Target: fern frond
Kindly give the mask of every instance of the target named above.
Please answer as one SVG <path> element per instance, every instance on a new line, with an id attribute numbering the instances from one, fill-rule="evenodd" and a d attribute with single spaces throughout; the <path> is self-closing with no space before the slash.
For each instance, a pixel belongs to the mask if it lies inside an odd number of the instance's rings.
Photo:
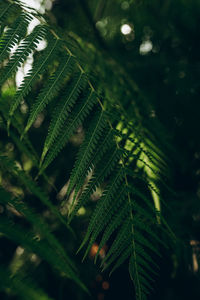
<path id="1" fill-rule="evenodd" d="M 75 76 L 74 75 L 73 82 L 67 87 L 67 91 L 66 95 L 64 95 L 63 99 L 60 104 L 56 109 L 53 116 L 52 121 L 49 127 L 49 132 L 45 141 L 43 152 L 41 158 L 41 162 L 42 162 L 46 154 L 55 140 L 58 135 L 63 127 L 65 120 L 74 104 L 83 87 L 85 86 L 87 78 L 84 72 L 80 72 L 80 73 Z"/>
<path id="2" fill-rule="evenodd" d="M 125 262 L 130 256 L 131 251 L 131 247 L 132 246 L 126 245 L 127 246 L 125 250 L 119 252 L 123 253 L 117 258 L 117 261 L 113 267 L 110 273 L 110 275 Z M 108 265 L 106 264 L 105 263 L 105 268 L 103 270 L 107 269 L 107 265 L 108 267 L 111 263 L 111 260 Z M 112 260 L 116 259 L 116 257 L 112 256 Z"/>
<path id="3" fill-rule="evenodd" d="M 27 15 L 22 13 L 13 24 L 11 29 L 10 27 L 5 33 L 0 42 L 0 62 L 1 62 L 6 58 L 7 58 L 10 53 L 11 49 L 17 44 L 21 41 L 20 40 L 24 38 L 28 25 L 32 19 L 31 16 Z"/>
<path id="4" fill-rule="evenodd" d="M 126 237 L 130 237 L 131 232 L 130 231 L 130 226 L 131 224 L 130 219 L 128 216 L 124 221 L 117 234 L 115 239 L 112 244 L 104 259 L 102 261 L 101 266 L 103 266 L 103 270 L 104 270 L 110 266 L 116 259 L 125 248 L 126 250 L 126 248 L 130 241 L 131 240 Z M 131 248 L 131 253 L 132 251 L 132 246 Z"/>
<path id="5" fill-rule="evenodd" d="M 152 275 L 157 273 L 153 270 L 158 267 L 154 260 L 148 253 L 150 251 L 155 256 L 160 256 L 160 251 L 157 244 L 154 244 L 155 241 L 163 245 L 162 240 L 155 234 L 156 238 L 150 234 L 154 231 L 149 228 L 157 226 L 156 213 L 154 206 L 150 204 L 146 197 L 138 193 L 142 198 L 135 199 L 133 200 L 126 183 L 124 193 L 121 200 L 117 195 L 121 196 L 118 187 L 123 179 L 125 174 L 123 174 L 117 185 L 115 185 L 115 180 L 118 178 L 115 171 L 114 181 L 112 181 L 112 176 L 109 182 L 108 189 L 98 202 L 95 211 L 89 224 L 87 232 L 79 250 L 88 242 L 88 245 L 84 257 L 88 254 L 90 248 L 100 234 L 105 231 L 100 244 L 96 257 L 96 259 L 103 245 L 107 242 L 114 231 L 119 230 L 111 247 L 102 262 L 104 269 L 110 267 L 111 264 L 114 264 L 112 271 L 113 271 L 123 263 L 128 258 L 134 260 L 134 281 L 137 292 L 138 299 L 146 299 L 146 296 L 151 288 L 148 278 L 152 276 Z M 143 205 L 147 206 L 151 210 L 144 209 Z M 146 231 L 144 224 L 148 224 L 148 228 Z M 137 193 L 137 189 L 133 189 L 134 194 Z M 150 236 L 146 237 L 145 236 L 147 231 Z M 145 201 L 141 204 L 141 199 Z M 123 172 L 125 170 L 122 165 Z"/>
<path id="6" fill-rule="evenodd" d="M 74 194 L 72 203 L 74 203 L 75 200 L 79 191 L 80 191 L 83 186 L 85 182 L 86 177 L 89 172 L 92 171 L 92 168 L 97 165 L 107 151 L 110 151 L 108 150 L 109 148 L 112 152 L 114 139 L 113 132 L 112 128 L 105 128 L 104 131 L 104 135 L 100 137 L 100 139 L 98 143 L 98 147 L 91 157 L 89 161 L 87 163 L 85 167 L 85 170 L 89 170 L 85 173 L 82 172 L 82 175 L 77 178 L 75 187 L 74 188 Z M 66 197 L 69 195 L 68 188 Z M 73 206 L 72 204 L 71 207 Z M 69 213 L 70 215 L 70 210 Z"/>
<path id="7" fill-rule="evenodd" d="M 70 194 L 73 187 L 78 178 L 82 177 L 82 175 L 88 173 L 87 164 L 91 159 L 95 150 L 99 139 L 106 125 L 106 119 L 104 111 L 100 111 L 102 112 L 97 112 L 96 114 L 90 122 L 90 125 L 87 131 L 84 142 L 82 144 L 79 151 L 74 168 L 70 177 L 70 183 L 67 192 L 68 196 Z"/>
<path id="8" fill-rule="evenodd" d="M 36 99 L 33 99 L 26 127 L 16 125 L 28 142 L 29 140 L 26 134 L 39 115 L 50 102 L 53 108 L 52 116 L 42 152 L 40 163 L 39 175 L 44 171 L 64 147 L 77 128 L 83 123 L 85 137 L 79 148 L 75 163 L 71 173 L 66 198 L 74 191 L 73 199 L 69 210 L 69 223 L 76 214 L 80 207 L 89 203 L 92 195 L 98 187 L 102 187 L 103 192 L 92 214 L 87 231 L 79 250 L 86 245 L 85 258 L 94 242 L 100 238 L 99 248 L 95 259 L 104 245 L 113 241 L 102 263 L 103 270 L 111 266 L 113 271 L 128 260 L 130 273 L 135 285 L 137 300 L 144 300 L 151 289 L 151 278 L 157 275 L 157 266 L 154 258 L 160 255 L 160 247 L 166 246 L 161 237 L 165 234 L 165 221 L 156 210 L 150 193 L 158 189 L 153 180 L 160 176 L 159 170 L 166 168 L 165 157 L 155 144 L 155 140 L 147 130 L 141 131 L 140 118 L 133 114 L 136 122 L 130 121 L 128 117 L 123 114 L 119 103 L 112 105 L 105 99 L 104 106 L 75 55 L 68 49 L 66 41 L 62 40 L 47 25 L 38 25 L 33 32 L 24 38 L 24 33 L 28 20 L 35 14 L 24 10 L 23 6 L 17 5 L 23 12 L 16 21 L 16 26 L 12 26 L 3 35 L 0 46 L 0 58 L 3 62 L 9 55 L 14 44 L 20 42 L 18 48 L 8 60 L 7 64 L 2 70 L 0 85 L 4 84 L 8 79 L 14 75 L 31 52 L 35 51 L 40 39 L 47 39 L 47 48 L 35 58 L 33 67 L 25 77 L 15 95 L 10 107 L 9 116 L 6 116 L 8 127 L 11 122 L 15 128 L 15 112 L 23 98 L 27 96 L 40 76 L 50 71 L 50 75 L 39 92 Z M 0 223 L 0 230 L 12 240 L 35 252 L 52 265 L 73 279 L 84 288 L 74 272 L 74 268 L 64 250 L 58 241 L 48 229 L 47 224 L 40 218 L 26 205 L 11 197 L 8 201 L 5 197 L 5 203 L 9 203 L 22 213 L 43 238 L 40 242 L 34 241 L 34 233 L 28 236 L 28 232 L 19 226 L 15 226 L 3 219 Z M 37 185 L 35 181 L 15 165 L 14 161 L 4 156 L 0 156 L 0 168 L 4 169 L 20 182 L 23 187 L 38 198 L 66 226 L 66 221 L 46 195 Z M 4 19 L 11 6 L 3 4 L 0 13 Z M 89 173 L 91 177 L 85 185 L 86 178 Z M 21 17 L 24 23 L 18 23 Z M 130 82 L 131 92 L 133 88 Z"/>
<path id="9" fill-rule="evenodd" d="M 125 197 L 122 193 L 122 190 L 124 193 L 124 189 L 119 189 L 115 192 L 113 196 L 110 195 L 111 191 L 112 190 L 116 190 L 114 186 L 118 180 L 117 186 L 118 185 L 119 185 L 123 179 L 121 171 L 120 173 L 119 171 L 116 177 L 114 177 L 114 178 L 110 185 L 108 190 L 98 203 L 94 212 L 91 220 L 88 227 L 87 232 L 81 245 L 79 249 L 79 251 L 90 238 L 90 240 L 84 255 L 84 259 L 87 255 L 92 245 L 95 241 L 101 232 L 105 229 L 106 225 L 110 223 L 116 228 L 116 224 L 112 224 L 112 219 L 115 214 L 117 214 L 119 209 L 121 209 L 121 204 Z M 115 204 L 115 206 L 112 204 L 114 198 Z M 121 223 L 122 221 L 123 220 L 118 218 Z M 99 250 L 97 253 L 99 253 L 100 249 Z"/>
<path id="10" fill-rule="evenodd" d="M 74 60 L 72 55 L 67 55 L 69 56 L 62 57 L 62 61 L 61 61 L 59 66 L 55 72 L 48 81 L 42 90 L 39 94 L 36 100 L 31 109 L 30 115 L 25 128 L 23 135 L 27 132 L 33 123 L 36 119 L 38 115 L 53 98 L 57 95 L 59 90 L 64 83 L 64 80 L 68 74 L 70 74 L 72 68 L 74 64 Z"/>
<path id="11" fill-rule="evenodd" d="M 9 78 L 13 75 L 27 58 L 32 52 L 34 50 L 35 50 L 39 42 L 40 41 L 44 38 L 46 31 L 46 27 L 44 26 L 39 25 L 34 28 L 33 32 L 24 39 L 17 49 L 13 54 L 7 64 L 3 70 L 3 74 L 1 77 L 0 82 L 0 86 Z"/>
<path id="12" fill-rule="evenodd" d="M 97 166 L 96 171 L 96 172 L 89 181 L 85 189 L 74 206 L 72 210 L 69 218 L 69 222 L 71 222 L 72 218 L 74 217 L 81 206 L 87 204 L 92 194 L 96 189 L 103 181 L 112 171 L 114 168 L 117 161 L 119 161 L 120 157 L 120 150 L 116 148 L 112 149 L 111 149 L 109 154 L 104 155 L 104 158 L 102 162 L 101 160 Z"/>
<path id="13" fill-rule="evenodd" d="M 35 61 L 34 62 L 33 67 L 28 73 L 25 77 L 22 83 L 19 87 L 15 95 L 11 105 L 9 111 L 8 128 L 10 123 L 12 116 L 20 103 L 23 99 L 28 93 L 35 82 L 43 73 L 47 67 L 49 62 L 51 61 L 56 54 L 58 50 L 60 45 L 60 41 L 57 39 L 52 38 L 48 39 L 48 45 L 41 56 Z"/>
<path id="14" fill-rule="evenodd" d="M 111 236 L 114 232 L 126 218 L 128 216 L 127 205 L 128 205 L 127 203 L 121 207 L 119 207 L 117 208 L 119 212 L 120 213 L 113 215 L 115 216 L 111 216 L 112 218 L 106 226 L 103 235 L 99 244 L 98 250 L 96 255 L 95 260 L 95 262 L 102 248 L 110 238 Z M 116 198 L 122 201 L 124 201 L 124 200 L 126 196 L 126 192 L 125 194 L 126 189 L 127 188 L 123 187 Z"/>
<path id="15" fill-rule="evenodd" d="M 55 158 L 69 140 L 69 139 L 77 128 L 83 121 L 86 117 L 96 102 L 96 97 L 94 92 L 90 90 L 89 95 L 88 93 L 86 97 L 83 97 L 83 101 L 78 105 L 76 106 L 69 116 L 64 125 L 63 129 L 60 134 L 57 138 L 54 143 L 54 146 L 50 148 L 48 152 L 44 161 L 40 169 L 39 174 L 41 174 Z"/>

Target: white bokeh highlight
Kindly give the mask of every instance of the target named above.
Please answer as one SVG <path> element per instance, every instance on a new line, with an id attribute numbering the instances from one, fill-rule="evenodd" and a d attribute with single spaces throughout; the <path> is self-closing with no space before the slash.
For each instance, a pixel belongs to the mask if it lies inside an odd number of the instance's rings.
<path id="1" fill-rule="evenodd" d="M 153 46 L 152 42 L 149 40 L 147 40 L 143 42 L 142 43 L 140 46 L 139 51 L 141 55 L 144 55 L 148 53 L 152 50 Z"/>
<path id="2" fill-rule="evenodd" d="M 123 24 L 120 29 L 122 34 L 125 35 L 126 35 L 130 34 L 132 30 L 131 26 L 127 24 Z"/>

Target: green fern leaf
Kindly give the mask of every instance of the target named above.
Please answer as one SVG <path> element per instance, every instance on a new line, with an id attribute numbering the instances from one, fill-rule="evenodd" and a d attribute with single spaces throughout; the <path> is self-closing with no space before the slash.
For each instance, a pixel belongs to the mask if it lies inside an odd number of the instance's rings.
<path id="1" fill-rule="evenodd" d="M 72 189 L 78 178 L 79 178 L 84 174 L 88 172 L 86 168 L 88 161 L 90 161 L 96 148 L 99 139 L 101 134 L 103 133 L 103 129 L 105 128 L 106 124 L 106 120 L 104 111 L 100 111 L 102 112 L 96 114 L 93 119 L 90 123 L 90 127 L 88 128 L 87 133 L 85 139 L 80 148 L 74 168 L 70 177 L 70 183 L 68 188 L 67 193 L 70 194 Z"/>
<path id="2" fill-rule="evenodd" d="M 52 121 L 49 127 L 49 132 L 44 145 L 44 149 L 42 154 L 41 161 L 42 162 L 46 154 L 53 143 L 60 132 L 69 113 L 82 89 L 86 83 L 87 78 L 84 72 L 79 72 L 81 73 L 76 76 L 74 76 L 73 81 L 67 90 L 67 94 L 63 97 L 64 102 L 62 99 L 60 104 L 55 111 L 54 114 Z"/>
<path id="3" fill-rule="evenodd" d="M 110 153 L 106 155 L 104 155 L 104 160 L 99 162 L 99 168 L 97 168 L 97 171 L 92 177 L 88 183 L 85 190 L 83 192 L 75 205 L 70 213 L 69 221 L 70 223 L 73 217 L 74 217 L 81 206 L 87 204 L 92 194 L 96 189 L 103 181 L 112 171 L 113 170 L 116 163 L 120 158 L 120 150 L 116 148 L 112 149 L 111 149 Z"/>
<path id="4" fill-rule="evenodd" d="M 107 226 L 104 231 L 103 236 L 99 244 L 98 250 L 96 255 L 95 260 L 95 262 L 102 248 L 108 241 L 111 236 L 114 232 L 121 224 L 126 218 L 128 215 L 128 204 L 126 204 L 119 208 L 117 208 L 119 213 L 115 214 L 107 225 Z M 126 196 L 126 192 L 125 194 L 126 189 L 124 186 L 118 194 L 117 200 L 119 199 L 123 202 Z"/>
<path id="5" fill-rule="evenodd" d="M 153 257 L 160 255 L 160 247 L 166 246 L 161 237 L 168 231 L 167 224 L 163 217 L 156 211 L 152 199 L 148 197 L 150 191 L 158 194 L 157 188 L 148 172 L 152 173 L 157 178 L 161 174 L 156 170 L 166 170 L 165 157 L 157 144 L 151 132 L 152 125 L 143 131 L 140 118 L 134 111 L 134 122 L 127 116 L 130 114 L 123 114 L 119 102 L 114 108 L 116 112 L 110 113 L 113 108 L 107 100 L 104 107 L 91 84 L 86 78 L 85 72 L 80 65 L 77 59 L 67 47 L 66 42 L 61 40 L 53 31 L 46 26 L 42 25 L 37 26 L 32 33 L 24 39 L 24 31 L 27 25 L 18 23 L 21 16 L 24 23 L 28 22 L 30 13 L 24 12 L 16 21 L 16 23 L 3 34 L 0 46 L 0 60 L 4 60 L 10 54 L 12 46 L 21 41 L 20 45 L 13 55 L 8 59 L 8 63 L 3 70 L 0 85 L 13 76 L 31 52 L 35 50 L 40 40 L 46 36 L 48 46 L 35 60 L 32 70 L 28 74 L 17 91 L 11 105 L 9 115 L 5 117 L 9 124 L 11 120 L 14 128 L 15 112 L 21 101 L 29 92 L 39 77 L 48 69 L 52 70 L 59 63 L 58 67 L 46 82 L 33 103 L 27 123 L 22 136 L 28 131 L 42 110 L 57 96 L 61 99 L 53 113 L 42 153 L 39 174 L 43 173 L 69 140 L 79 125 L 84 124 L 85 138 L 81 145 L 71 174 L 67 194 L 68 198 L 74 189 L 73 200 L 69 209 L 69 223 L 80 207 L 87 204 L 97 187 L 105 187 L 93 213 L 84 239 L 79 249 L 86 245 L 85 258 L 94 242 L 101 236 L 101 239 L 95 261 L 103 246 L 115 235 L 114 239 L 101 265 L 105 270 L 112 265 L 112 272 L 129 258 L 129 270 L 134 283 L 138 300 L 146 299 L 149 292 L 152 288 L 152 277 L 157 275 L 157 266 Z M 27 236 L 28 232 L 20 227 L 16 227 L 2 219 L 0 226 L 2 232 L 17 243 L 21 243 L 29 249 L 33 250 L 62 272 L 68 271 L 77 283 L 81 284 L 72 270 L 73 266 L 61 245 L 49 230 L 47 224 L 42 220 L 26 205 L 13 199 L 5 199 L 4 203 L 9 203 L 22 212 L 26 218 L 44 239 L 38 243 L 34 239 L 34 234 Z M 15 163 L 7 158 L 0 156 L 1 168 L 5 168 L 25 187 L 45 204 L 57 217 L 62 223 L 67 224 L 58 211 L 36 184 L 25 172 L 16 167 Z M 13 5 L 0 4 L 0 16 L 4 20 Z M 23 11 L 26 6 L 18 6 L 18 0 L 15 5 Z M 86 176 L 91 175 L 89 182 L 85 184 Z M 74 71 L 79 69 L 78 78 Z M 51 260 L 56 253 L 55 263 Z M 32 10 L 31 15 L 38 15 Z M 60 96 L 64 89 L 64 97 Z M 138 183 L 142 183 L 144 191 Z M 22 128 L 17 125 L 18 131 Z M 58 59 L 57 53 L 61 54 Z M 26 136 L 26 141 L 30 140 Z"/>
<path id="6" fill-rule="evenodd" d="M 72 202 L 73 204 L 79 192 L 85 183 L 86 177 L 91 170 L 97 165 L 102 158 L 106 152 L 107 151 L 112 150 L 114 139 L 113 132 L 112 128 L 106 128 L 104 131 L 104 135 L 100 137 L 99 144 L 98 142 L 98 147 L 91 157 L 91 158 L 87 163 L 84 169 L 89 171 L 85 173 L 82 173 L 82 176 L 79 176 L 76 181 L 76 184 L 74 188 L 74 194 Z M 68 190 L 67 192 L 67 197 L 68 195 Z"/>
<path id="7" fill-rule="evenodd" d="M 32 86 L 38 78 L 44 71 L 48 64 L 56 54 L 58 50 L 60 45 L 60 41 L 57 39 L 52 38 L 48 40 L 48 45 L 41 56 L 40 56 L 38 60 L 34 61 L 34 63 L 33 67 L 25 77 L 22 83 L 16 93 L 11 105 L 9 113 L 8 126 L 9 128 L 10 121 L 12 116 L 20 103 L 23 99 L 23 97 L 27 95 L 30 90 Z"/>
<path id="8" fill-rule="evenodd" d="M 24 131 L 23 135 L 27 132 L 33 123 L 36 119 L 38 115 L 53 98 L 57 95 L 60 88 L 64 83 L 64 80 L 67 75 L 70 74 L 72 68 L 74 63 L 73 55 L 69 55 L 64 58 L 62 58 L 62 60 L 59 66 L 55 72 L 48 81 L 47 83 L 39 94 L 36 100 L 31 109 L 31 112 Z"/>
<path id="9" fill-rule="evenodd" d="M 84 120 L 96 102 L 96 96 L 93 90 L 91 90 L 82 100 L 80 104 L 76 106 L 69 116 L 68 115 L 68 119 L 64 125 L 61 133 L 57 138 L 53 146 L 49 151 L 43 164 L 41 167 L 39 174 L 41 174 L 48 166 L 54 159 L 62 149 L 69 140 L 69 139 L 77 128 Z"/>
<path id="10" fill-rule="evenodd" d="M 3 75 L 0 80 L 0 86 L 9 78 L 15 73 L 22 64 L 33 50 L 35 50 L 40 40 L 44 38 L 46 31 L 46 27 L 44 26 L 40 25 L 36 26 L 31 34 L 27 36 L 11 57 L 4 69 L 3 71 Z"/>
<path id="11" fill-rule="evenodd" d="M 80 250 L 88 240 L 90 236 L 90 241 L 87 249 L 84 256 L 85 258 L 88 253 L 93 243 L 96 239 L 98 235 L 99 235 L 110 220 L 113 214 L 115 214 L 117 209 L 118 209 L 121 201 L 121 199 L 117 196 L 118 192 L 118 188 L 123 178 L 122 168 L 115 172 L 113 177 L 110 181 L 110 183 L 103 195 L 98 202 L 88 227 L 87 232 L 81 245 L 79 249 Z M 116 205 L 114 210 L 113 208 L 113 198 L 115 197 Z M 117 190 L 117 194 L 115 191 Z"/>
<path id="12" fill-rule="evenodd" d="M 121 253 L 125 248 L 126 250 L 127 245 L 130 245 L 130 239 L 126 237 L 130 237 L 131 233 L 130 232 L 130 227 L 131 223 L 130 218 L 127 218 L 123 223 L 117 234 L 115 239 L 112 244 L 108 252 L 105 257 L 102 261 L 101 266 L 103 266 L 103 270 L 107 269 L 117 258 Z M 132 252 L 132 247 L 131 250 Z"/>
<path id="13" fill-rule="evenodd" d="M 1 62 L 9 55 L 12 48 L 25 36 L 28 24 L 29 24 L 32 19 L 32 17 L 26 14 L 21 14 L 14 23 L 13 26 L 6 31 L 4 36 L 3 37 L 0 42 L 0 62 Z"/>

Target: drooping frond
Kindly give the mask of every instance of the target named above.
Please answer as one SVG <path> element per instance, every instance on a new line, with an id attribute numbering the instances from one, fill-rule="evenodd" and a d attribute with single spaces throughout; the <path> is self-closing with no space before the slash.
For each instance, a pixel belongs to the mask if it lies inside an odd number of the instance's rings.
<path id="1" fill-rule="evenodd" d="M 29 130 L 44 109 L 50 112 L 45 121 L 49 127 L 41 154 L 40 165 L 36 164 L 38 173 L 42 174 L 55 159 L 81 124 L 83 128 L 84 137 L 79 148 L 74 165 L 72 169 L 64 202 L 74 193 L 68 212 L 68 224 L 75 217 L 80 207 L 88 204 L 97 188 L 101 189 L 101 193 L 91 217 L 87 231 L 79 250 L 86 246 L 85 257 L 89 252 L 94 242 L 100 239 L 96 260 L 104 244 L 110 244 L 108 251 L 101 263 L 103 270 L 112 266 L 112 271 L 129 260 L 129 271 L 134 283 L 138 300 L 145 300 L 152 287 L 152 278 L 156 277 L 157 265 L 154 258 L 160 255 L 161 249 L 166 243 L 161 239 L 168 231 L 165 220 L 161 217 L 159 191 L 156 183 L 164 181 L 161 176 L 166 167 L 165 157 L 155 144 L 155 137 L 151 138 L 151 133 L 143 130 L 140 124 L 140 116 L 134 113 L 135 123 L 126 118 L 119 102 L 114 103 L 105 98 L 98 95 L 75 54 L 68 47 L 67 42 L 63 40 L 50 28 L 46 24 L 42 23 L 35 27 L 32 33 L 25 33 L 28 23 L 34 14 L 28 12 L 15 2 L 20 12 L 15 24 L 3 32 L 0 44 L 0 58 L 3 62 L 8 58 L 7 64 L 2 64 L 0 83 L 2 85 L 17 72 L 18 68 L 25 62 L 30 53 L 35 52 L 40 41 L 45 38 L 47 45 L 46 49 L 35 56 L 32 68 L 24 78 L 22 83 L 17 90 L 10 104 L 9 113 L 4 116 L 11 127 L 11 136 L 20 147 L 20 141 L 12 130 L 16 128 L 15 119 L 20 104 L 24 99 L 30 108 L 29 120 L 23 120 L 19 131 L 27 142 Z M 83 287 L 81 283 L 73 271 L 73 267 L 63 248 L 45 224 L 28 206 L 13 199 L 9 199 L 9 203 L 22 213 L 31 224 L 45 238 L 40 241 L 34 241 L 34 234 L 29 232 L 5 219 L 0 220 L 0 231 L 10 239 L 36 253 L 49 263 L 53 265 Z M 22 186 L 42 202 L 65 226 L 67 221 L 31 177 L 18 167 L 12 159 L 0 155 L 0 168 L 4 169 L 20 182 Z M 0 4 L 0 14 L 2 24 L 6 24 L 6 14 L 11 4 Z M 43 86 L 38 92 L 32 92 L 40 78 Z M 9 57 L 13 45 L 19 43 L 18 47 L 13 54 Z"/>
<path id="2" fill-rule="evenodd" d="M 63 100 L 61 100 L 61 102 L 55 110 L 54 115 L 52 119 L 52 121 L 49 127 L 49 133 L 47 137 L 44 145 L 44 149 L 42 155 L 42 161 L 43 159 L 62 129 L 67 116 L 68 116 L 79 94 L 84 86 L 86 82 L 86 77 L 85 73 L 81 71 L 78 75 L 73 77 L 73 83 L 71 83 L 69 89 L 67 86 L 67 93 L 63 96 Z"/>
<path id="3" fill-rule="evenodd" d="M 40 173 L 42 173 L 54 159 L 66 144 L 69 140 L 69 139 L 73 134 L 74 132 L 87 116 L 96 102 L 96 97 L 94 92 L 93 91 L 89 91 L 83 99 L 78 105 L 76 105 L 67 118 L 59 135 L 56 137 L 54 145 L 49 151 L 44 162 L 43 163 L 40 170 Z M 47 151 L 45 147 L 44 148 L 44 153 L 46 152 Z M 42 161 L 44 159 L 44 155 L 43 153 L 42 157 Z M 51 134 L 49 130 L 49 135 Z"/>
<path id="4" fill-rule="evenodd" d="M 73 187 L 77 181 L 77 179 L 81 177 L 89 171 L 87 168 L 88 162 L 90 162 L 98 143 L 98 141 L 103 132 L 103 131 L 106 126 L 106 119 L 104 111 L 101 111 L 96 113 L 90 123 L 90 125 L 87 131 L 87 136 L 86 134 L 85 139 L 80 148 L 74 168 L 70 177 L 70 184 L 68 188 L 68 194 L 70 194 Z"/>
<path id="5" fill-rule="evenodd" d="M 18 17 L 14 23 L 13 22 L 12 28 L 9 28 L 5 33 L 1 40 L 0 53 L 0 62 L 7 58 L 10 53 L 11 49 L 16 45 L 17 45 L 20 40 L 25 36 L 27 29 L 27 27 L 32 18 L 31 17 L 31 16 L 24 14 L 22 14 L 22 15 Z"/>
<path id="6" fill-rule="evenodd" d="M 70 220 L 74 217 L 78 210 L 82 205 L 86 205 L 89 201 L 92 194 L 95 192 L 96 188 L 100 186 L 107 176 L 109 176 L 114 168 L 116 163 L 119 161 L 120 157 L 120 151 L 116 148 L 111 148 L 110 150 L 111 152 L 103 156 L 103 159 L 98 162 L 97 167 L 97 172 L 93 175 L 88 184 L 81 195 L 72 211 L 71 215 L 69 219 Z"/>
<path id="7" fill-rule="evenodd" d="M 73 66 L 74 60 L 72 55 L 70 55 L 62 57 L 62 62 L 61 60 L 60 64 L 55 72 L 48 81 L 42 90 L 39 94 L 36 100 L 31 109 L 30 117 L 29 117 L 25 130 L 26 133 L 36 119 L 38 115 L 53 98 L 57 95 L 59 90 L 64 83 L 64 80 L 66 76 L 70 73 L 71 69 Z"/>
<path id="8" fill-rule="evenodd" d="M 22 83 L 16 93 L 9 111 L 9 118 L 8 122 L 10 123 L 10 119 L 14 113 L 20 103 L 23 99 L 28 93 L 35 82 L 38 78 L 44 71 L 47 66 L 49 61 L 56 55 L 56 49 L 58 52 L 59 46 L 59 40 L 55 39 L 50 39 L 49 44 L 42 55 L 41 56 L 36 62 L 33 66 L 33 67 L 25 77 Z"/>
<path id="9" fill-rule="evenodd" d="M 0 82 L 0 86 L 9 78 L 13 75 L 27 58 L 30 53 L 34 50 L 35 50 L 40 40 L 41 42 L 42 38 L 44 38 L 46 30 L 45 26 L 41 26 L 39 25 L 34 28 L 33 32 L 24 39 L 16 50 L 11 57 L 8 62 L 3 71 L 3 73 L 1 76 Z"/>

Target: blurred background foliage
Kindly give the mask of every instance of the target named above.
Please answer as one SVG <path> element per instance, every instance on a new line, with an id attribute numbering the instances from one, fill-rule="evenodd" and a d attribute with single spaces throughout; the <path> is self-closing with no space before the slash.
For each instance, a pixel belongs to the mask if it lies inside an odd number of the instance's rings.
<path id="1" fill-rule="evenodd" d="M 168 159 L 169 182 L 176 195 L 165 191 L 164 198 L 170 209 L 167 218 L 178 238 L 177 244 L 165 253 L 159 263 L 160 271 L 155 290 L 149 299 L 177 300 L 182 299 L 200 299 L 198 258 L 200 241 L 200 141 L 199 137 L 200 107 L 199 97 L 200 87 L 200 42 L 199 38 L 200 0 L 170 0 L 98 0 L 50 0 L 38 1 L 27 1 L 42 13 L 46 10 L 50 24 L 58 28 L 61 36 L 68 41 L 70 47 L 78 49 L 78 57 L 86 66 L 86 70 L 91 74 L 95 86 L 100 93 L 112 102 L 118 103 L 128 120 L 132 120 L 139 115 L 143 130 L 158 132 L 160 142 Z M 0 241 L 0 262 L 4 265 L 9 264 L 9 269 L 12 274 L 29 272 L 29 277 L 34 278 L 39 287 L 43 288 L 52 299 L 89 299 L 90 297 L 70 281 L 52 272 L 44 261 L 8 240 L 1 236 Z M 100 274 L 99 267 L 92 263 L 99 245 L 94 244 L 87 259 L 81 264 L 82 254 L 76 255 L 76 261 L 81 277 L 90 290 L 92 299 L 134 299 L 134 292 L 125 264 L 110 277 L 107 272 Z M 8 174 L 0 179 L 8 189 L 18 195 L 24 194 L 28 203 L 33 203 L 36 210 L 40 211 L 69 253 L 73 253 L 78 248 L 86 230 L 91 211 L 99 196 L 97 191 L 86 210 L 83 206 L 71 225 L 77 236 L 65 230 L 40 203 L 36 205 L 28 192 L 20 187 L 15 180 L 11 182 Z M 40 187 L 49 192 L 51 201 L 55 204 L 62 200 L 71 169 L 74 163 L 75 155 L 84 135 L 83 128 L 79 128 L 65 151 L 63 150 L 57 160 L 47 169 L 50 185 L 42 178 L 38 179 Z M 35 176 L 37 171 L 27 153 L 21 153 L 14 144 L 12 139 L 7 137 L 5 130 L 0 128 L 0 149 L 12 158 L 16 158 L 22 163 L 24 170 Z M 48 110 L 39 116 L 30 132 L 31 140 L 37 153 L 41 152 L 45 132 L 48 122 Z M 12 87 L 16 83 L 10 81 L 10 86 L 2 93 L 2 98 L 9 102 L 13 95 Z M 18 299 L 8 287 L 6 291 L 0 293 L 0 299 Z M 12 214 L 16 218 L 20 218 L 14 209 L 6 210 L 0 205 L 0 214 Z M 17 73 L 16 84 L 18 85 L 27 67 L 27 64 Z M 21 106 L 21 113 L 26 115 L 29 108 L 25 101 Z M 29 101 L 36 93 L 37 87 L 29 96 Z M 20 114 L 15 116 L 20 124 L 22 118 Z M 103 257 L 106 250 L 106 245 L 99 255 Z M 2 271 L 1 276 L 5 276 Z"/>

